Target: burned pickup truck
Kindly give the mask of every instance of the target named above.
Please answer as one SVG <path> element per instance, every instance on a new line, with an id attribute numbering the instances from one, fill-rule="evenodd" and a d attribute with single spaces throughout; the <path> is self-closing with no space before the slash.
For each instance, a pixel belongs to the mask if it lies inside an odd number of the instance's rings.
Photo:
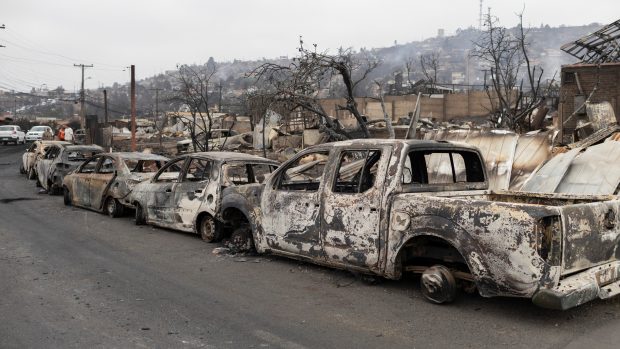
<path id="1" fill-rule="evenodd" d="M 231 188 L 263 182 L 267 176 L 277 168 L 278 162 L 253 155 L 233 152 L 201 152 L 184 155 L 170 161 L 149 180 L 136 185 L 127 200 L 135 207 L 135 224 L 145 223 L 182 231 L 199 233 L 206 242 L 217 241 L 224 237 L 226 230 L 221 223 L 221 202 Z"/>
<path id="2" fill-rule="evenodd" d="M 224 222 L 248 230 L 259 253 L 272 253 L 333 267 L 398 279 L 406 272 L 420 273 L 422 293 L 431 302 L 442 303 L 454 300 L 458 289 L 477 290 L 482 297 L 505 296 L 530 298 L 539 306 L 565 310 L 597 298 L 607 298 L 620 294 L 620 202 L 613 197 L 595 197 L 555 194 L 489 192 L 485 167 L 479 151 L 471 146 L 432 141 L 400 140 L 353 140 L 316 146 L 303 151 L 277 169 L 264 185 L 245 186 L 228 195 L 222 204 Z"/>

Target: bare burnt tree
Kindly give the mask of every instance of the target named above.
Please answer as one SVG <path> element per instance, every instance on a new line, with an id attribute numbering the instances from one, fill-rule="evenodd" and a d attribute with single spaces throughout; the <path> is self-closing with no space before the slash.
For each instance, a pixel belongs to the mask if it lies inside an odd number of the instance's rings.
<path id="1" fill-rule="evenodd" d="M 430 89 L 433 90 L 437 83 L 437 77 L 438 71 L 440 67 L 440 59 L 441 55 L 440 51 L 432 51 L 432 52 L 420 55 L 420 66 L 423 74 L 430 85 Z"/>
<path id="2" fill-rule="evenodd" d="M 345 88 L 342 96 L 347 102 L 343 105 L 337 105 L 338 110 L 348 111 L 355 117 L 364 136 L 370 136 L 365 119 L 359 111 L 355 97 L 358 86 L 380 63 L 373 57 L 356 55 L 351 49 L 340 49 L 337 54 L 330 54 L 326 52 L 318 52 L 315 43 L 313 51 L 305 47 L 302 39 L 300 37 L 299 55 L 288 65 L 283 65 L 272 63 L 263 64 L 251 72 L 249 76 L 256 78 L 259 83 L 264 83 L 260 93 L 272 104 L 284 105 L 291 111 L 299 109 L 313 113 L 319 117 L 321 129 L 329 134 L 331 139 L 348 139 L 352 136 L 335 120 L 327 114 L 318 101 L 321 94 L 334 79 L 340 80 Z"/>
<path id="3" fill-rule="evenodd" d="M 405 60 L 405 67 L 407 78 L 408 89 L 412 92 L 414 85 L 411 79 L 411 76 L 415 70 L 415 59 L 412 57 L 407 57 Z"/>
<path id="4" fill-rule="evenodd" d="M 377 88 L 378 92 L 377 91 L 378 97 L 374 99 L 380 100 L 380 103 L 385 124 L 388 131 L 388 137 L 391 139 L 395 139 L 395 132 L 393 127 L 391 118 L 388 114 L 385 106 L 384 95 L 384 84 L 376 79 L 374 82 Z"/>
<path id="5" fill-rule="evenodd" d="M 492 105 L 491 120 L 497 127 L 503 127 L 517 131 L 521 131 L 527 128 L 524 122 L 527 116 L 544 102 L 544 94 L 541 88 L 541 79 L 544 72 L 542 68 L 531 63 L 528 53 L 529 44 L 528 37 L 528 31 L 523 28 L 523 13 L 518 14 L 520 22 L 516 30 L 510 30 L 499 25 L 499 20 L 489 12 L 485 19 L 485 30 L 480 37 L 474 44 L 472 56 L 479 59 L 488 65 L 488 70 L 485 74 L 485 90 Z M 486 83 L 490 80 L 490 86 Z"/>
<path id="6" fill-rule="evenodd" d="M 214 125 L 214 121 L 211 113 L 209 110 L 209 105 L 211 97 L 209 87 L 216 72 L 216 66 L 212 61 L 203 66 L 195 67 L 187 65 L 178 65 L 178 75 L 179 91 L 173 99 L 181 102 L 187 106 L 190 113 L 190 118 L 177 113 L 177 117 L 183 121 L 188 127 L 194 151 L 209 151 L 209 139 L 211 131 Z M 204 134 L 204 139 L 200 136 Z"/>

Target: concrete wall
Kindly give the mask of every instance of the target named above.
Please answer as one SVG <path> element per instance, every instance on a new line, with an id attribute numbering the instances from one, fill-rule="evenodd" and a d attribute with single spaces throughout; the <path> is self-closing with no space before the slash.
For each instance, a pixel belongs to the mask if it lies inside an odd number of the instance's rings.
<path id="1" fill-rule="evenodd" d="M 466 117 L 482 117 L 488 115 L 490 108 L 490 101 L 485 91 L 471 91 L 467 93 L 438 95 L 433 97 L 425 96 L 421 96 L 421 118 L 433 118 L 438 121 L 446 121 Z M 396 122 L 398 119 L 407 117 L 409 113 L 414 111 L 417 95 L 407 95 L 405 96 L 386 96 L 384 100 L 387 114 Z M 349 112 L 338 110 L 337 105 L 345 105 L 345 99 L 323 99 L 320 102 L 325 111 L 330 115 L 337 117 L 346 126 L 352 126 L 356 125 L 355 119 Z M 382 119 L 383 114 L 379 100 L 368 98 L 357 98 L 358 108 L 362 114 L 367 116 L 369 120 Z"/>

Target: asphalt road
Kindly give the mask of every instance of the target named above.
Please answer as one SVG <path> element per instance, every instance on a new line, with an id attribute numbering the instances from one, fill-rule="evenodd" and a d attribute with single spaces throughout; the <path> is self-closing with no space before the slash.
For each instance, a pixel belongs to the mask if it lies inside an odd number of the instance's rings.
<path id="1" fill-rule="evenodd" d="M 94 212 L 63 206 L 62 197 L 37 193 L 34 183 L 18 173 L 23 146 L 0 146 L 0 348 L 142 347 L 235 348 L 251 347 L 314 348 L 482 348 L 486 347 L 561 348 L 568 347 L 617 348 L 620 341 L 620 300 L 597 301 L 566 312 L 550 311 L 535 307 L 528 300 L 499 298 L 484 299 L 476 295 L 461 295 L 454 304 L 439 306 L 424 301 L 418 289 L 418 280 L 392 281 L 382 280 L 374 286 L 349 273 L 271 256 L 251 256 L 237 257 L 212 254 L 216 244 L 206 244 L 194 235 L 135 225 L 130 217 L 114 219 Z"/>

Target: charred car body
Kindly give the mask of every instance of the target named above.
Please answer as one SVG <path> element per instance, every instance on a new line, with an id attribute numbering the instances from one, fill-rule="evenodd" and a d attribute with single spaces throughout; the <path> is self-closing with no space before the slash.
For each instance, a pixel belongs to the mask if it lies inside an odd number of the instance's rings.
<path id="1" fill-rule="evenodd" d="M 155 154 L 118 152 L 116 153 L 100 153 L 82 163 L 75 171 L 64 177 L 62 186 L 65 204 L 86 208 L 105 213 L 112 217 L 117 217 L 122 215 L 126 206 L 133 207 L 127 199 L 133 188 L 139 183 L 151 178 L 169 159 Z"/>
<path id="2" fill-rule="evenodd" d="M 43 187 L 50 194 L 59 194 L 61 190 L 64 176 L 71 172 L 83 162 L 96 154 L 103 152 L 103 148 L 96 145 L 65 145 L 56 143 L 49 146 L 42 158 L 36 162 L 37 181 L 37 185 Z"/>
<path id="3" fill-rule="evenodd" d="M 28 179 L 36 179 L 36 162 L 42 157 L 43 157 L 46 151 L 49 146 L 54 144 L 63 145 L 69 145 L 72 143 L 61 141 L 53 141 L 37 140 L 33 142 L 22 156 L 22 162 L 20 168 L 20 173 L 28 175 Z"/>
<path id="4" fill-rule="evenodd" d="M 275 161 L 252 155 L 232 152 L 203 152 L 184 155 L 170 161 L 150 180 L 136 185 L 128 200 L 135 206 L 136 224 L 146 223 L 182 231 L 199 233 L 206 242 L 217 241 L 224 237 L 226 227 L 220 224 L 221 219 L 220 210 L 222 200 L 231 188 L 256 183 L 262 183 L 265 179 L 279 164 Z"/>
<path id="5" fill-rule="evenodd" d="M 620 202 L 611 196 L 594 197 L 573 195 L 503 192 L 495 193 L 488 190 L 488 181 L 480 152 L 475 147 L 433 141 L 399 140 L 354 140 L 321 145 L 305 150 L 285 163 L 269 177 L 264 186 L 256 185 L 234 188 L 222 203 L 222 217 L 227 224 L 247 228 L 259 253 L 268 252 L 329 266 L 398 279 L 407 271 L 421 274 L 422 294 L 432 302 L 441 303 L 453 300 L 459 286 L 478 291 L 483 297 L 502 296 L 532 298 L 535 304 L 548 308 L 567 309 L 597 298 L 609 298 L 620 293 L 620 231 L 619 218 Z"/>

